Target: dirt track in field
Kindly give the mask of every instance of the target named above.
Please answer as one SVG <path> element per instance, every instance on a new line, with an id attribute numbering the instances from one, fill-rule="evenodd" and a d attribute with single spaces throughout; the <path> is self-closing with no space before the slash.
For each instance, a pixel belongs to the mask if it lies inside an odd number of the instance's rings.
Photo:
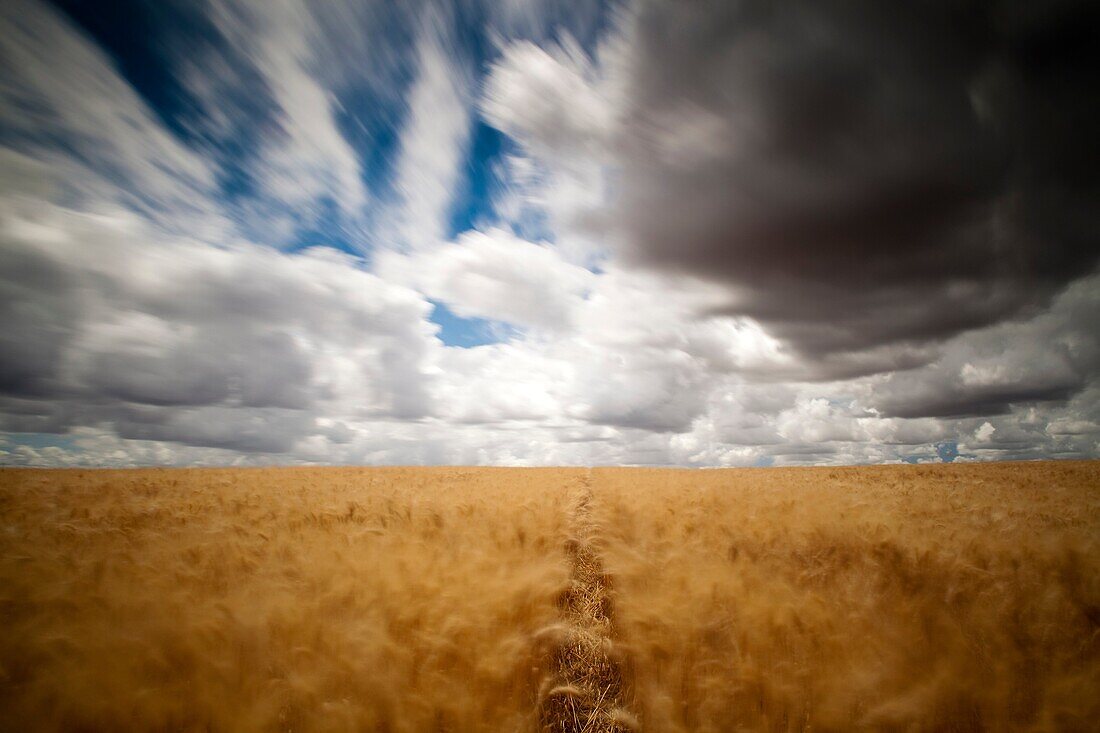
<path id="1" fill-rule="evenodd" d="M 578 481 L 572 517 L 571 536 L 566 545 L 572 568 L 569 588 L 559 601 L 564 626 L 560 644 L 554 649 L 551 664 L 553 676 L 541 692 L 539 717 L 543 730 L 576 733 L 603 733 L 638 730 L 637 721 L 624 706 L 628 685 L 621 656 L 613 641 L 613 611 L 609 577 L 605 572 L 598 551 L 597 527 L 593 523 L 591 508 L 592 497 L 591 470 Z"/>

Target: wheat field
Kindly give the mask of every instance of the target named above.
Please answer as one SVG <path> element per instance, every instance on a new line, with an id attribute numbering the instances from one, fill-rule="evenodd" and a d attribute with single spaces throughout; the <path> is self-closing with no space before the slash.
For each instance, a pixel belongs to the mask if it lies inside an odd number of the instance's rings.
<path id="1" fill-rule="evenodd" d="M 286 468 L 95 471 L 0 470 L 0 728 L 23 731 L 1043 731 L 1100 730 L 1100 462 L 692 471 L 645 469 Z"/>
<path id="2" fill-rule="evenodd" d="M 886 467 L 697 472 L 597 471 L 605 564 L 616 581 L 619 630 L 632 651 L 638 712 L 654 731 L 846 731 L 1090 730 L 1100 724 L 1100 465 L 1047 463 L 936 467 Z"/>
<path id="3" fill-rule="evenodd" d="M 531 636 L 557 620 L 556 598 L 569 574 L 560 549 L 566 532 L 568 486 L 559 471 L 503 472 L 443 470 L 251 469 L 111 472 L 4 472 L 0 580 L 4 621 L 0 639 L 0 717 L 24 730 L 276 730 L 501 731 L 527 726 L 540 662 Z"/>

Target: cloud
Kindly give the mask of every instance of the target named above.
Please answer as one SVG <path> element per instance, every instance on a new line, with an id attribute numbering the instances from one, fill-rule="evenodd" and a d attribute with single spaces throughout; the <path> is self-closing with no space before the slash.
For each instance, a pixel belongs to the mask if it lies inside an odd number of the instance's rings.
<path id="1" fill-rule="evenodd" d="M 580 427 L 565 414 L 573 398 L 568 387 L 576 367 L 568 361 L 523 343 L 500 343 L 469 349 L 446 349 L 440 357 L 437 412 L 440 419 L 451 425 L 473 425 L 490 426 L 524 421 L 524 431 L 536 431 L 538 425 Z"/>
<path id="2" fill-rule="evenodd" d="M 601 147 L 618 168 L 614 220 L 622 228 L 623 254 L 655 267 L 691 274 L 726 287 L 725 312 L 753 317 L 809 359 L 825 359 L 884 346 L 936 342 L 1044 305 L 1068 283 L 1092 270 L 1099 254 L 1090 199 L 1097 186 L 1096 173 L 1080 162 L 1099 151 L 1081 133 L 1100 122 L 1093 94 L 1096 45 L 1085 28 L 1095 28 L 1095 13 L 1082 3 L 1067 3 L 1038 12 L 1006 4 L 933 3 L 887 10 L 872 2 L 708 3 L 642 3 L 621 18 L 625 41 L 607 48 L 609 81 L 595 82 L 570 58 L 519 44 L 505 53 L 488 86 L 488 116 L 544 157 Z"/>
<path id="3" fill-rule="evenodd" d="M 564 261 L 553 247 L 523 240 L 504 230 L 491 228 L 484 232 L 468 230 L 454 242 L 422 249 L 410 256 L 381 254 L 378 260 L 378 272 L 387 279 L 410 284 L 433 299 L 444 301 L 457 315 L 502 321 L 518 326 L 553 331 L 569 330 L 575 318 L 578 305 L 594 282 L 595 276 L 587 270 Z"/>
<path id="4" fill-rule="evenodd" d="M 0 313 L 4 319 L 0 334 L 0 392 L 11 395 L 47 395 L 58 378 L 63 348 L 73 334 L 73 323 L 79 316 L 78 308 L 68 295 L 68 290 L 72 285 L 65 270 L 57 263 L 30 248 L 20 249 L 6 245 L 0 248 Z"/>
<path id="5" fill-rule="evenodd" d="M 873 3 L 706 3 L 644 5 L 637 18 L 627 121 L 634 149 L 623 157 L 622 217 L 638 257 L 727 284 L 730 311 L 753 316 L 811 357 L 902 341 L 938 340 L 1045 303 L 1067 283 L 1094 268 L 1098 255 L 1084 193 L 1098 184 L 1077 157 L 1096 143 L 1077 134 L 1100 121 L 1089 91 L 1098 79 L 1081 56 L 1096 53 L 1082 27 L 1095 27 L 1093 13 L 1080 3 L 1044 13 L 1018 13 L 1011 6 L 935 3 L 887 10 Z M 1075 155 L 1064 154 L 1066 135 L 1079 147 Z"/>
<path id="6" fill-rule="evenodd" d="M 568 40 L 564 44 L 548 51 L 530 42 L 522 41 L 506 46 L 500 59 L 495 62 L 483 95 L 482 112 L 487 120 L 503 131 L 528 145 L 534 154 L 548 160 L 580 156 L 605 155 L 614 131 L 614 110 L 596 87 L 592 65 L 578 45 Z"/>
<path id="7" fill-rule="evenodd" d="M 510 156 L 506 172 L 512 174 L 510 193 L 519 195 L 522 213 L 541 215 L 573 261 L 598 260 L 605 256 L 613 229 L 606 220 L 614 184 L 611 169 L 618 125 L 609 80 L 600 75 L 599 64 L 566 33 L 557 41 L 539 46 L 524 40 L 506 45 L 485 80 L 480 109 L 487 122 L 508 135 L 521 146 L 521 152 Z"/>
<path id="8" fill-rule="evenodd" d="M 5 81 L 0 87 L 0 126 L 4 131 L 6 146 L 17 147 L 28 157 L 48 160 L 51 168 L 62 173 L 52 182 L 67 196 L 83 200 L 109 198 L 167 226 L 186 216 L 193 231 L 207 227 L 220 228 L 219 215 L 208 203 L 215 186 L 215 169 L 166 130 L 142 98 L 115 73 L 111 60 L 77 31 L 60 13 L 41 3 L 15 0 L 0 8 L 0 69 Z"/>
<path id="9" fill-rule="evenodd" d="M 31 211 L 7 211 L 1 250 L 5 263 L 0 280 L 0 342 L 13 346 L 0 363 L 0 388 L 8 397 L 48 400 L 54 412 L 71 417 L 53 428 L 112 422 L 123 436 L 250 450 L 287 451 L 314 427 L 314 417 L 325 414 L 415 419 L 432 411 L 427 373 L 437 340 L 426 318 L 432 306 L 416 293 L 366 272 L 357 260 L 327 249 L 288 254 L 247 244 L 219 247 L 161 236 L 126 215 L 96 217 L 44 204 Z"/>
<path id="10" fill-rule="evenodd" d="M 189 122 L 208 142 L 210 155 L 219 162 L 223 175 L 248 195 L 236 202 L 235 219 L 277 243 L 293 243 L 296 233 L 326 225 L 334 227 L 353 244 L 360 244 L 362 222 L 370 199 L 361 159 L 337 121 L 342 110 L 332 79 L 325 77 L 325 55 L 333 53 L 322 37 L 323 10 L 292 0 L 264 3 L 241 0 L 214 3 L 208 17 L 217 34 L 216 42 L 205 42 L 191 55 L 178 58 L 175 62 L 188 71 L 183 80 L 198 102 Z M 337 13 L 342 5 L 336 2 L 328 11 Z"/>
<path id="11" fill-rule="evenodd" d="M 1091 147 L 1075 130 L 1095 127 L 1085 13 L 1072 3 L 1044 8 L 928 4 L 886 12 L 871 3 L 650 3 L 603 8 L 536 1 L 462 5 L 225 0 L 204 4 L 187 16 L 196 27 L 158 28 L 147 39 L 179 99 L 157 102 L 121 49 L 82 31 L 74 17 L 22 0 L 0 11 L 0 101 L 0 316 L 0 462 L 55 465 L 335 463 L 795 465 L 935 459 L 938 446 L 957 446 L 960 459 L 1100 456 L 1100 347 Z M 460 316 L 509 324 L 505 341 L 467 348 L 445 346 L 432 320 L 434 300 Z M 456 208 L 472 200 L 474 228 L 453 234 Z"/>
<path id="12" fill-rule="evenodd" d="M 396 240 L 387 244 L 408 249 L 433 244 L 444 237 L 448 225 L 447 217 L 470 133 L 472 101 L 470 71 L 448 54 L 447 37 L 442 17 L 431 8 L 426 13 L 416 46 L 417 72 L 408 96 L 408 121 L 401 135 L 396 171 L 396 190 L 399 206 L 393 214 Z"/>
<path id="13" fill-rule="evenodd" d="M 1100 347 L 1093 324 L 1100 315 L 1100 278 L 1093 277 L 1077 282 L 1056 298 L 1050 310 L 1026 321 L 1009 322 L 950 340 L 943 345 L 941 357 L 926 367 L 887 375 L 875 386 L 873 404 L 885 414 L 903 417 L 955 417 L 1003 414 L 1011 411 L 1013 405 L 1066 400 L 1095 381 L 1100 368 Z"/>

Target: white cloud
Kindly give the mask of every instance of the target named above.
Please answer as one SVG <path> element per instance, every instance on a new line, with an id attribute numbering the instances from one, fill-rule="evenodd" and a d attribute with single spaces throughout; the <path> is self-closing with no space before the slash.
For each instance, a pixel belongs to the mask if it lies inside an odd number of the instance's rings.
<path id="1" fill-rule="evenodd" d="M 482 104 L 482 112 L 490 123 L 526 144 L 534 154 L 544 159 L 606 156 L 615 127 L 614 110 L 598 89 L 593 68 L 583 52 L 574 42 L 569 40 L 549 51 L 523 40 L 505 48 L 501 58 L 495 63 L 487 83 Z"/>
<path id="2" fill-rule="evenodd" d="M 380 254 L 377 266 L 380 274 L 390 280 L 408 283 L 432 298 L 443 301 L 459 316 L 503 321 L 519 326 L 551 331 L 569 331 L 588 290 L 597 278 L 587 270 L 564 261 L 551 246 L 528 242 L 500 229 L 490 229 L 484 232 L 468 230 L 454 242 L 423 248 L 410 255 Z"/>
<path id="3" fill-rule="evenodd" d="M 101 202 L 104 198 L 135 209 L 159 224 L 181 226 L 184 217 L 192 231 L 221 230 L 224 226 L 207 196 L 214 190 L 215 170 L 167 130 L 136 92 L 118 76 L 110 59 L 67 22 L 62 14 L 39 2 L 13 0 L 0 6 L 0 65 L 5 81 L 0 87 L 0 125 L 5 131 L 7 145 L 17 145 L 27 156 L 46 161 L 55 174 L 52 183 L 69 197 Z"/>
<path id="4" fill-rule="evenodd" d="M 438 413 L 441 420 L 457 425 L 468 424 L 490 425 L 519 421 L 537 424 L 570 427 L 578 426 L 566 414 L 572 397 L 568 388 L 576 367 L 567 360 L 556 358 L 530 343 L 493 344 L 471 349 L 447 349 L 440 357 L 436 396 Z"/>
<path id="5" fill-rule="evenodd" d="M 500 210 L 529 215 L 532 210 L 544 213 L 559 238 L 563 254 L 572 261 L 586 262 L 605 254 L 616 231 L 604 220 L 614 193 L 614 178 L 609 176 L 617 125 L 617 112 L 607 80 L 600 78 L 596 65 L 569 36 L 545 49 L 525 40 L 506 45 L 487 78 L 481 101 L 481 110 L 488 123 L 513 137 L 523 146 L 526 156 L 513 156 L 507 171 L 512 174 L 513 193 L 518 193 L 521 201 L 506 201 Z"/>
<path id="6" fill-rule="evenodd" d="M 392 241 L 384 244 L 413 249 L 438 242 L 444 235 L 449 205 L 452 201 L 470 131 L 471 119 L 470 82 L 467 71 L 446 54 L 445 34 L 441 27 L 443 21 L 429 8 L 417 45 L 417 76 L 408 96 L 408 120 L 401 136 L 396 172 L 397 209 L 391 213 Z"/>
<path id="7" fill-rule="evenodd" d="M 348 221 L 356 224 L 363 216 L 368 196 L 358 155 L 339 129 L 335 118 L 340 106 L 333 91 L 317 73 L 320 63 L 318 47 L 325 44 L 310 6 L 293 0 L 281 0 L 254 5 L 247 2 L 216 4 L 213 15 L 222 34 L 249 60 L 271 94 L 275 109 L 272 129 L 248 132 L 260 137 L 260 157 L 251 170 L 266 200 L 262 216 L 279 215 L 269 204 L 276 203 L 307 225 L 316 226 L 325 212 L 323 205 L 326 196 L 336 202 Z M 207 94 L 206 105 L 211 114 L 217 114 L 226 97 L 254 91 L 209 85 L 204 77 L 194 76 L 194 91 Z M 199 63 L 211 64 L 220 77 L 232 77 L 223 60 L 211 59 Z"/>

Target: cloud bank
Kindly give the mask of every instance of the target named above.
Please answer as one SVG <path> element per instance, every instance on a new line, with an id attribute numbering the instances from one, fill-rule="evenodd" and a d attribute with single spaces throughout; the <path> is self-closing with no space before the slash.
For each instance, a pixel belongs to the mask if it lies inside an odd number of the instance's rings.
<path id="1" fill-rule="evenodd" d="M 931 3 L 901 9 L 870 3 L 645 2 L 560 6 L 555 3 L 215 3 L 142 10 L 150 31 L 139 44 L 118 44 L 116 32 L 135 16 L 93 19 L 79 8 L 19 0 L 0 11 L 0 461 L 10 464 L 75 465 L 290 463 L 680 464 L 705 466 L 1095 456 L 1100 452 L 1100 285 L 1096 212 L 1096 13 L 1086 4 Z"/>

